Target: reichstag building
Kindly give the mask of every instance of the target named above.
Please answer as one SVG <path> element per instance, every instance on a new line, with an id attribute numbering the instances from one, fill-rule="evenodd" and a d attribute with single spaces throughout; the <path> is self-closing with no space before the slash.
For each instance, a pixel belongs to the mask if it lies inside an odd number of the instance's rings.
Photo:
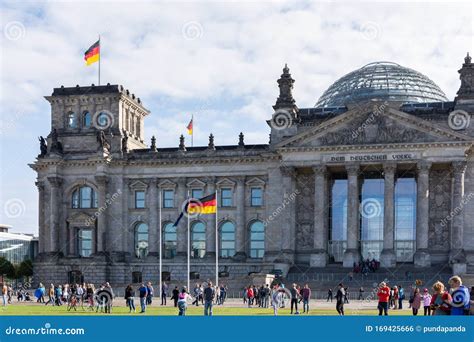
<path id="1" fill-rule="evenodd" d="M 415 269 L 447 263 L 455 273 L 474 273 L 474 197 L 473 158 L 474 124 L 469 123 L 474 110 L 474 66 L 468 53 L 458 71 L 461 81 L 456 97 L 450 100 L 433 81 L 418 71 L 390 62 L 377 62 L 366 65 L 340 78 L 325 91 L 314 106 L 299 109 L 293 97 L 294 80 L 286 64 L 278 81 L 279 95 L 268 115 L 269 144 L 246 144 L 244 134 L 236 132 L 236 145 L 216 145 L 211 134 L 207 146 L 190 147 L 182 136 L 176 139 L 176 147 L 158 148 L 154 136 L 149 145 L 144 140 L 145 121 L 150 112 L 138 97 L 119 85 L 60 87 L 44 98 L 51 104 L 51 130 L 45 139 L 40 137 L 40 154 L 30 166 L 36 171 L 39 196 L 39 255 L 35 261 L 35 279 L 44 283 L 87 282 L 100 283 L 107 280 L 115 286 L 158 279 L 160 249 L 163 257 L 163 279 L 183 284 L 187 277 L 187 252 L 191 253 L 191 279 L 213 279 L 216 253 L 219 257 L 219 276 L 238 286 L 249 273 L 281 270 L 284 274 L 293 266 L 350 268 L 362 259 L 378 260 L 383 267 L 392 268 L 401 262 Z M 216 192 L 218 205 L 217 237 L 215 215 L 202 215 L 190 219 L 190 246 L 187 242 L 187 218 L 173 226 L 188 196 L 199 198 Z"/>

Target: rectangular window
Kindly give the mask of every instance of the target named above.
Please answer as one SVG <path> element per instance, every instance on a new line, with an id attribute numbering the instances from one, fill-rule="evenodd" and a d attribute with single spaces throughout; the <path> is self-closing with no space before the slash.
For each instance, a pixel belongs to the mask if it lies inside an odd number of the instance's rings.
<path id="1" fill-rule="evenodd" d="M 262 188 L 251 188 L 251 206 L 262 206 Z"/>
<path id="2" fill-rule="evenodd" d="M 140 209 L 145 208 L 145 191 L 135 191 L 135 208 Z"/>
<path id="3" fill-rule="evenodd" d="M 173 208 L 174 206 L 174 191 L 172 190 L 163 190 L 163 208 Z"/>
<path id="4" fill-rule="evenodd" d="M 224 207 L 231 207 L 232 205 L 232 189 L 228 188 L 225 188 L 221 189 L 221 206 Z"/>
<path id="5" fill-rule="evenodd" d="M 83 208 L 91 208 L 92 198 L 92 189 L 89 187 L 81 187 L 80 190 L 80 207 Z"/>
<path id="6" fill-rule="evenodd" d="M 191 196 L 191 197 L 195 199 L 199 199 L 203 197 L 203 190 L 201 189 L 192 189 Z"/>
<path id="7" fill-rule="evenodd" d="M 83 257 L 89 257 L 92 253 L 92 230 L 88 229 L 82 229 L 80 230 L 79 231 L 78 240 L 79 255 Z"/>

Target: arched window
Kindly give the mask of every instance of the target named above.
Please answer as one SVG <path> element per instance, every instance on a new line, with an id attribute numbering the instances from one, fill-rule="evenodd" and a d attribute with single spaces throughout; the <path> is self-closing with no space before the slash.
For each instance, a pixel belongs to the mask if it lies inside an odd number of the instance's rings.
<path id="1" fill-rule="evenodd" d="M 168 258 L 168 259 L 172 258 L 176 255 L 177 245 L 177 234 L 176 227 L 172 224 L 174 223 L 166 223 L 164 226 L 163 243 L 164 241 L 163 252 L 164 258 Z"/>
<path id="2" fill-rule="evenodd" d="M 97 195 L 94 189 L 88 186 L 83 186 L 74 190 L 72 194 L 72 208 L 97 208 Z"/>
<path id="3" fill-rule="evenodd" d="M 235 254 L 235 226 L 231 221 L 226 221 L 221 225 L 220 238 L 220 248 L 221 246 L 220 255 L 221 257 L 226 258 L 233 257 Z"/>
<path id="4" fill-rule="evenodd" d="M 135 253 L 138 259 L 139 258 L 145 258 L 148 254 L 148 225 L 144 223 L 138 223 L 135 228 Z"/>
<path id="5" fill-rule="evenodd" d="M 195 222 L 192 226 L 192 244 L 191 257 L 194 258 L 202 258 L 205 256 L 206 248 L 206 231 L 204 223 L 197 221 L 199 222 Z"/>
<path id="6" fill-rule="evenodd" d="M 264 226 L 261 221 L 254 221 L 250 227 L 250 258 L 263 258 L 265 250 L 265 237 Z"/>
<path id="7" fill-rule="evenodd" d="M 77 128 L 77 120 L 76 116 L 74 112 L 68 112 L 67 117 L 67 124 L 69 128 Z"/>
<path id="8" fill-rule="evenodd" d="M 90 127 L 92 122 L 92 118 L 90 113 L 89 111 L 85 111 L 83 114 L 83 121 L 82 123 L 83 127 L 88 128 Z"/>

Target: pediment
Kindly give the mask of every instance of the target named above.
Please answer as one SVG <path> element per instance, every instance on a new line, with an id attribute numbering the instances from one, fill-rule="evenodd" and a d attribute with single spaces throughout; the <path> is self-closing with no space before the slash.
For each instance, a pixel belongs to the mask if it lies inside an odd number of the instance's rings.
<path id="1" fill-rule="evenodd" d="M 258 177 L 254 177 L 246 181 L 246 185 L 251 186 L 263 186 L 265 185 L 265 181 Z"/>
<path id="2" fill-rule="evenodd" d="M 466 142 L 473 141 L 470 137 L 448 129 L 393 108 L 388 107 L 381 110 L 377 110 L 366 108 L 362 111 L 358 108 L 350 111 L 328 120 L 321 124 L 286 140 L 279 144 L 278 148 L 311 147 L 318 147 L 344 145 L 365 145 L 388 144 L 419 143 L 450 142 Z"/>
<path id="3" fill-rule="evenodd" d="M 174 188 L 178 185 L 176 183 L 171 181 L 172 180 L 166 179 L 158 183 L 158 186 L 161 188 Z"/>
<path id="4" fill-rule="evenodd" d="M 215 184 L 219 187 L 234 187 L 236 183 L 228 178 L 224 178 L 220 180 Z"/>
<path id="5" fill-rule="evenodd" d="M 187 187 L 192 188 L 201 188 L 205 186 L 206 184 L 202 181 L 198 179 L 194 179 L 187 183 Z"/>
<path id="6" fill-rule="evenodd" d="M 138 180 L 134 181 L 130 181 L 130 188 L 136 190 L 145 190 L 148 186 L 148 184 L 142 181 Z"/>

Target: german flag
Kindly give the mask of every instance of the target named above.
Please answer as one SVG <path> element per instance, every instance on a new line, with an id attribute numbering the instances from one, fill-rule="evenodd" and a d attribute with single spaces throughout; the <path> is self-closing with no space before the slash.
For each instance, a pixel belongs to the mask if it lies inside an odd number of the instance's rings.
<path id="1" fill-rule="evenodd" d="M 191 120 L 187 126 L 188 135 L 192 135 L 193 133 L 193 119 L 191 119 Z"/>
<path id="2" fill-rule="evenodd" d="M 190 214 L 212 214 L 216 213 L 216 195 L 215 193 L 200 199 L 197 201 L 190 201 L 187 206 L 187 212 Z"/>
<path id="3" fill-rule="evenodd" d="M 84 58 L 86 62 L 87 67 L 88 66 L 100 60 L 100 40 L 99 40 L 91 46 L 85 53 Z"/>

